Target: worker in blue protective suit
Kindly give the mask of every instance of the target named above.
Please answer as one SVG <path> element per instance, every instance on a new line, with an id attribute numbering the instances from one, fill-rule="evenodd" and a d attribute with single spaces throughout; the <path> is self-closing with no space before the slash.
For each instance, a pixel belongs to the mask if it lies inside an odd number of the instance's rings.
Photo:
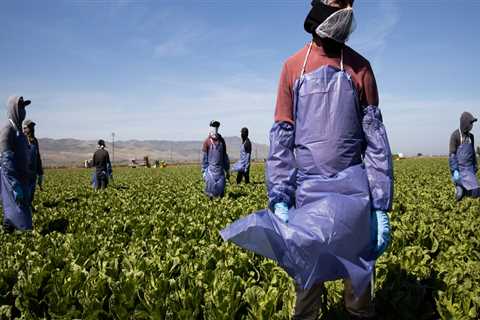
<path id="1" fill-rule="evenodd" d="M 28 144 L 27 139 L 22 131 L 22 122 L 25 118 L 26 114 L 25 108 L 32 102 L 29 100 L 25 100 L 20 96 L 10 96 L 7 101 L 7 120 L 0 133 L 0 187 L 2 199 L 3 213 L 3 226 L 6 231 L 11 232 L 16 229 L 21 230 L 28 230 L 32 229 L 32 216 L 30 204 L 29 175 L 27 154 Z"/>
<path id="2" fill-rule="evenodd" d="M 211 121 L 210 124 L 209 134 L 203 145 L 202 150 L 203 155 L 202 160 L 202 174 L 206 185 L 205 188 L 205 192 L 210 199 L 217 197 L 223 197 L 225 193 L 226 180 L 229 180 L 229 173 L 230 165 L 225 141 L 218 131 L 220 124 L 218 121 Z"/>
<path id="3" fill-rule="evenodd" d="M 475 151 L 474 136 L 471 132 L 473 125 L 477 120 L 470 112 L 463 112 L 460 118 L 460 127 L 452 133 L 450 140 L 449 151 L 449 164 L 453 181 L 456 189 L 455 196 L 456 200 L 459 201 L 465 196 L 476 197 L 480 197 L 480 188 L 476 174 L 478 170 L 478 165 Z"/>
<path id="4" fill-rule="evenodd" d="M 245 127 L 241 129 L 241 135 L 242 143 L 240 151 L 240 158 L 233 166 L 233 171 L 238 172 L 236 181 L 239 185 L 245 176 L 245 183 L 249 184 L 250 180 L 250 165 L 252 149 L 251 141 L 248 137 L 249 133 L 248 128 Z"/>
<path id="5" fill-rule="evenodd" d="M 344 301 L 347 311 L 354 317 L 365 319 L 375 317 L 371 286 L 376 259 L 384 252 L 390 240 L 390 226 L 387 212 L 391 210 L 393 193 L 393 173 L 391 151 L 379 108 L 376 82 L 369 61 L 344 44 L 354 27 L 352 1 L 314 1 L 304 24 L 306 31 L 313 35 L 312 42 L 288 59 L 283 68 L 278 91 L 274 125 L 270 132 L 270 150 L 266 165 L 266 175 L 270 210 L 263 210 L 240 219 L 221 231 L 222 238 L 276 261 L 297 283 L 297 292 L 294 319 L 317 319 L 322 301 L 323 283 L 330 280 L 345 279 Z"/>
<path id="6" fill-rule="evenodd" d="M 23 121 L 22 128 L 23 128 L 23 132 L 27 138 L 28 143 L 27 156 L 29 176 L 30 203 L 32 211 L 34 211 L 33 202 L 37 184 L 40 190 L 42 190 L 43 183 L 44 179 L 44 174 L 42 162 L 40 153 L 38 140 L 35 136 L 35 129 L 36 123 L 28 119 Z"/>

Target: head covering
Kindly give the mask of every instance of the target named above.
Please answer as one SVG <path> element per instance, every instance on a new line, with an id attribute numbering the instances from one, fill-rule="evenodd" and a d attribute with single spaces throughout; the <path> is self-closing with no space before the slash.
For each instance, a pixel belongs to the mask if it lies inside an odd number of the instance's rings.
<path id="1" fill-rule="evenodd" d="M 209 125 L 209 135 L 212 139 L 216 140 L 218 137 L 218 129 L 220 126 L 220 122 L 215 120 L 212 120 Z"/>
<path id="2" fill-rule="evenodd" d="M 213 120 L 211 121 L 209 126 L 211 127 L 218 128 L 220 127 L 220 122 L 215 120 Z"/>
<path id="3" fill-rule="evenodd" d="M 97 146 L 105 147 L 105 141 L 103 139 L 99 139 L 97 144 L 99 145 Z"/>
<path id="4" fill-rule="evenodd" d="M 325 3 L 327 1 L 315 0 L 311 1 L 312 8 L 305 19 L 304 26 L 304 30 L 308 33 L 314 34 L 317 27 L 322 23 L 330 16 L 337 11 L 342 8 L 330 6 Z"/>
<path id="5" fill-rule="evenodd" d="M 332 39 L 341 44 L 345 43 L 348 39 L 350 35 L 354 30 L 356 26 L 352 7 L 348 7 L 338 11 L 334 13 L 318 26 L 315 32 L 320 38 L 325 38 Z"/>
<path id="6" fill-rule="evenodd" d="M 17 131 L 22 129 L 22 123 L 26 116 L 26 112 L 25 107 L 29 105 L 32 101 L 28 100 L 23 101 L 23 97 L 19 96 L 10 96 L 7 100 L 7 117 L 11 122 L 14 126 Z"/>
<path id="7" fill-rule="evenodd" d="M 23 127 L 27 127 L 32 128 L 36 125 L 36 123 L 29 119 L 25 119 L 23 122 Z"/>
<path id="8" fill-rule="evenodd" d="M 472 124 L 478 120 L 470 113 L 468 112 L 463 112 L 460 118 L 460 129 L 462 133 L 466 133 L 471 130 L 471 124 Z"/>
<path id="9" fill-rule="evenodd" d="M 244 141 L 247 137 L 248 139 L 249 132 L 248 128 L 244 127 L 241 130 L 241 136 Z"/>
<path id="10" fill-rule="evenodd" d="M 345 43 L 348 39 L 350 35 L 354 30 L 356 26 L 352 9 L 353 1 L 349 0 L 312 0 L 312 8 L 307 17 L 304 24 L 305 31 L 324 39 L 332 39 L 341 44 Z"/>

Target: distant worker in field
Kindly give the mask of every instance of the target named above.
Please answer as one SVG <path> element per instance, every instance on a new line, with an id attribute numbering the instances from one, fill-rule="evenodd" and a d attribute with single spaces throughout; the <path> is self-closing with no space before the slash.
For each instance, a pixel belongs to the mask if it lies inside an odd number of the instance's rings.
<path id="1" fill-rule="evenodd" d="M 30 201 L 32 210 L 34 210 L 33 206 L 33 202 L 36 189 L 36 184 L 42 190 L 43 183 L 44 179 L 44 174 L 42 162 L 40 153 L 38 140 L 35 136 L 35 129 L 36 123 L 30 120 L 23 120 L 23 132 L 27 138 L 28 144 L 28 158 L 27 156 L 29 175 Z"/>
<path id="2" fill-rule="evenodd" d="M 250 139 L 248 138 L 249 132 L 248 128 L 245 127 L 241 129 L 241 135 L 242 143 L 240 151 L 240 159 L 235 163 L 233 167 L 233 171 L 238 172 L 236 180 L 237 184 L 241 183 L 243 177 L 245 177 L 245 183 L 249 184 L 250 180 L 250 163 L 251 159 L 252 147 Z"/>
<path id="3" fill-rule="evenodd" d="M 270 132 L 270 150 L 266 165 L 266 176 L 270 210 L 259 211 L 235 222 L 220 232 L 223 238 L 278 262 L 297 283 L 297 295 L 293 319 L 317 319 L 322 305 L 325 281 L 344 279 L 344 301 L 346 309 L 353 319 L 370 319 L 376 316 L 371 287 L 376 260 L 386 249 L 390 240 L 390 226 L 388 213 L 391 209 L 393 196 L 393 173 L 392 156 L 380 109 L 376 81 L 369 62 L 345 43 L 354 27 L 352 0 L 314 0 L 304 24 L 305 30 L 313 36 L 312 41 L 288 59 L 281 72 L 273 127 Z"/>
<path id="4" fill-rule="evenodd" d="M 2 199 L 3 215 L 3 227 L 7 232 L 11 232 L 16 229 L 21 230 L 32 230 L 32 216 L 30 202 L 29 173 L 28 168 L 28 142 L 26 137 L 22 131 L 22 123 L 26 116 L 26 107 L 32 102 L 29 100 L 25 100 L 20 96 L 10 96 L 7 101 L 7 121 L 0 134 L 0 163 L 1 167 L 0 172 L 0 186 Z"/>
<path id="5" fill-rule="evenodd" d="M 225 141 L 218 131 L 220 124 L 218 121 L 211 121 L 210 124 L 209 134 L 204 142 L 202 150 L 203 154 L 202 163 L 202 174 L 206 185 L 205 188 L 205 192 L 210 199 L 217 197 L 223 197 L 225 193 L 226 179 L 229 179 L 229 173 L 230 165 Z"/>
<path id="6" fill-rule="evenodd" d="M 93 183 L 95 190 L 103 189 L 107 188 L 109 180 L 112 176 L 112 166 L 110 160 L 108 151 L 105 150 L 105 144 L 104 140 L 100 139 L 97 145 L 97 149 L 93 156 L 92 164 L 95 168 Z"/>
<path id="7" fill-rule="evenodd" d="M 470 112 L 463 112 L 460 118 L 460 127 L 454 131 L 451 135 L 449 147 L 449 162 L 452 178 L 455 184 L 455 197 L 458 202 L 465 196 L 476 197 L 480 197 L 480 189 L 476 174 L 478 170 L 478 165 L 475 151 L 474 136 L 471 132 L 473 125 L 477 120 Z"/>

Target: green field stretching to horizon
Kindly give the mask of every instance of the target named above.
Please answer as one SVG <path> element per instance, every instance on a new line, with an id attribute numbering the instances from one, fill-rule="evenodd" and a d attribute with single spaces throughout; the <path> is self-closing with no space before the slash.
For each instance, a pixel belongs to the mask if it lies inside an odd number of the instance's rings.
<path id="1" fill-rule="evenodd" d="M 115 180 L 105 192 L 93 192 L 90 183 L 91 169 L 69 169 L 47 170 L 44 192 L 38 191 L 34 204 L 34 232 L 8 234 L 0 230 L 0 319 L 289 319 L 293 312 L 295 293 L 294 283 L 286 273 L 273 262 L 222 241 L 218 231 L 240 217 L 267 206 L 263 164 L 254 164 L 251 174 L 253 184 L 236 186 L 231 177 L 224 198 L 209 201 L 202 192 L 204 186 L 198 166 L 183 166 L 158 169 L 120 168 L 114 170 Z M 447 159 L 410 159 L 395 161 L 395 200 L 391 214 L 392 244 L 377 264 L 376 303 L 379 319 L 477 319 L 480 312 L 480 200 L 467 198 L 458 203 L 454 199 Z M 347 319 L 347 313 L 343 310 L 341 281 L 328 283 L 328 309 L 322 311 L 322 319 Z"/>

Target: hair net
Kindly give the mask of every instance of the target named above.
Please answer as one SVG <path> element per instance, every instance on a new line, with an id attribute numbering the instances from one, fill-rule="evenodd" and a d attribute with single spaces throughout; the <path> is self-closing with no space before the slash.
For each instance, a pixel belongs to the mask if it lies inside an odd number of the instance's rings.
<path id="1" fill-rule="evenodd" d="M 318 36 L 322 38 L 330 38 L 340 43 L 345 43 L 348 39 L 350 35 L 354 30 L 356 26 L 352 7 L 348 7 L 337 11 L 331 15 L 323 22 L 319 25 L 315 31 Z"/>

